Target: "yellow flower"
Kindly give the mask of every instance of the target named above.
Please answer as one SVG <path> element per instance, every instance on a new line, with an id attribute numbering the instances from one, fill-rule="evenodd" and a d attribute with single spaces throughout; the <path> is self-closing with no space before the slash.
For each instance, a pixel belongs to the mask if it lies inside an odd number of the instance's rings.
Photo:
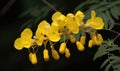
<path id="1" fill-rule="evenodd" d="M 29 60 L 30 60 L 32 64 L 36 64 L 37 62 L 37 60 L 36 53 L 29 53 Z"/>
<path id="2" fill-rule="evenodd" d="M 65 51 L 65 56 L 66 58 L 70 58 L 70 52 L 68 48 L 66 46 Z"/>
<path id="3" fill-rule="evenodd" d="M 71 33 L 69 36 L 69 38 L 71 43 L 75 43 L 76 39 Z"/>
<path id="4" fill-rule="evenodd" d="M 77 11 L 75 15 L 75 23 L 79 26 L 83 25 L 82 24 L 83 18 L 84 20 L 84 16 L 83 12 L 79 11 Z"/>
<path id="5" fill-rule="evenodd" d="M 54 26 L 56 25 L 51 25 L 50 29 L 49 30 L 47 35 L 49 39 L 50 40 L 54 42 L 56 42 L 60 40 L 60 35 L 58 31 L 58 27 Z"/>
<path id="6" fill-rule="evenodd" d="M 65 52 L 66 44 L 64 41 L 63 43 L 61 43 L 59 50 L 60 53 L 63 54 Z"/>
<path id="7" fill-rule="evenodd" d="M 103 40 L 103 39 L 101 34 L 97 34 L 98 41 L 99 40 L 102 44 Z"/>
<path id="8" fill-rule="evenodd" d="M 94 29 L 99 30 L 103 28 L 104 27 L 104 23 L 102 18 L 100 17 L 96 17 L 96 14 L 94 10 L 91 12 L 91 19 L 88 19 L 85 25 L 83 26 L 86 27 L 90 27 Z"/>
<path id="9" fill-rule="evenodd" d="M 43 43 L 44 38 L 45 38 L 43 34 L 41 33 L 39 28 L 37 29 L 35 34 L 37 39 L 36 42 L 38 46 L 41 46 Z"/>
<path id="10" fill-rule="evenodd" d="M 85 48 L 81 42 L 77 41 L 76 43 L 78 51 L 79 50 L 80 51 L 84 51 Z"/>
<path id="11" fill-rule="evenodd" d="M 101 45 L 103 41 L 102 35 L 100 34 L 91 34 L 91 40 L 93 40 L 92 45 Z"/>
<path id="12" fill-rule="evenodd" d="M 24 48 L 25 47 L 26 48 L 30 48 L 34 41 L 32 38 L 33 33 L 32 33 L 31 29 L 27 28 L 25 28 L 21 34 L 21 36 L 15 40 L 14 45 L 14 47 L 18 50 L 20 50 Z"/>
<path id="13" fill-rule="evenodd" d="M 79 26 L 78 26 L 76 22 L 75 24 L 74 15 L 72 13 L 68 13 L 70 14 L 67 14 L 65 22 L 66 27 L 73 33 L 76 34 L 79 32 Z"/>
<path id="14" fill-rule="evenodd" d="M 91 38 L 93 41 L 93 45 L 97 45 L 98 43 L 97 37 L 96 34 L 91 34 Z"/>
<path id="15" fill-rule="evenodd" d="M 39 23 L 38 27 L 35 34 L 37 39 L 39 39 L 35 42 L 40 46 L 42 45 L 44 40 L 45 40 L 45 35 L 48 34 L 49 28 L 50 28 L 50 24 L 45 20 L 43 20 L 43 21 Z"/>
<path id="16" fill-rule="evenodd" d="M 43 51 L 43 57 L 45 61 L 48 61 L 49 60 L 49 56 L 48 51 L 49 50 L 45 49 Z"/>
<path id="17" fill-rule="evenodd" d="M 51 50 L 53 58 L 56 60 L 59 60 L 60 58 L 60 57 L 57 51 L 53 48 Z"/>
<path id="18" fill-rule="evenodd" d="M 65 16 L 60 12 L 55 12 L 52 16 L 52 20 L 53 22 L 51 23 L 57 25 L 60 31 L 63 31 L 64 29 L 65 23 L 64 25 L 65 21 Z"/>
<path id="19" fill-rule="evenodd" d="M 49 40 L 54 41 L 52 42 L 56 42 L 60 40 L 60 35 L 58 31 L 58 27 L 54 25 L 51 26 L 45 19 L 44 21 L 40 22 L 40 24 L 38 26 L 36 33 L 36 37 L 39 39 L 37 43 L 38 45 L 42 45 L 43 41 L 44 39 L 45 41 L 45 36 L 49 38 Z"/>
<path id="20" fill-rule="evenodd" d="M 45 20 L 43 20 L 43 21 L 39 23 L 38 28 L 39 29 L 41 29 L 38 31 L 44 35 L 46 35 L 47 34 L 50 27 L 50 24 Z"/>

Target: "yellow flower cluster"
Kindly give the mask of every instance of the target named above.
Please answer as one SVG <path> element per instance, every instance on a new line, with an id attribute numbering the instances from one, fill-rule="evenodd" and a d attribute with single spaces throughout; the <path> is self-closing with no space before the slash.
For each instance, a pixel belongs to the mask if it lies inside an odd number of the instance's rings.
<path id="1" fill-rule="evenodd" d="M 94 45 L 101 45 L 103 41 L 102 35 L 96 32 L 93 32 L 93 30 L 100 30 L 104 27 L 104 23 L 102 18 L 98 17 L 96 17 L 96 15 L 95 11 L 92 11 L 91 14 L 91 18 L 89 19 L 84 23 L 83 21 L 84 17 L 85 17 L 83 12 L 79 11 L 78 10 L 75 14 L 71 13 L 69 13 L 66 15 L 64 15 L 60 12 L 55 12 L 52 16 L 52 21 L 53 22 L 49 23 L 45 20 L 41 21 L 38 25 L 37 29 L 34 36 L 33 35 L 32 30 L 29 28 L 25 28 L 21 34 L 19 38 L 16 39 L 14 43 L 14 47 L 18 50 L 22 50 L 23 48 L 27 48 L 29 51 L 29 59 L 33 65 L 37 63 L 37 58 L 36 54 L 39 48 L 43 46 L 44 46 L 43 55 L 43 57 L 45 61 L 49 61 L 49 55 L 51 51 L 52 56 L 55 60 L 59 60 L 60 58 L 60 54 L 65 54 L 65 57 L 68 58 L 71 56 L 70 51 L 68 47 L 67 46 L 67 42 L 69 39 L 71 43 L 76 43 L 77 49 L 80 51 L 84 51 L 85 47 L 84 46 L 86 42 L 86 36 L 82 35 L 78 41 L 74 35 L 78 34 L 84 31 L 85 32 L 90 34 L 91 39 L 89 40 L 88 47 L 90 47 L 90 48 Z M 54 46 L 58 41 L 63 40 L 60 45 L 59 50 L 57 51 Z M 50 47 L 50 51 L 49 49 Z"/>

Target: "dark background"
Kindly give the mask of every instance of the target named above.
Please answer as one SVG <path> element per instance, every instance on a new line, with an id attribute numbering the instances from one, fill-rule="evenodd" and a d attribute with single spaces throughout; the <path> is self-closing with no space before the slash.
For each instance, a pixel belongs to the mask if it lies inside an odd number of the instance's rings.
<path id="1" fill-rule="evenodd" d="M 25 4 L 22 7 L 22 2 L 25 0 L 16 0 L 7 10 L 4 14 L 2 13 L 0 13 L 0 71 L 70 71 L 77 71 L 75 70 L 82 71 L 89 71 L 87 70 L 94 71 L 100 71 L 99 69 L 101 62 L 101 60 L 93 61 L 93 58 L 95 51 L 96 53 L 97 47 L 94 47 L 90 49 L 86 46 L 86 50 L 84 52 L 80 52 L 75 48 L 75 44 L 69 44 L 68 46 L 70 49 L 71 53 L 71 57 L 68 59 L 63 56 L 65 55 L 60 55 L 61 57 L 61 59 L 57 61 L 56 61 L 51 58 L 50 61 L 46 62 L 43 61 L 42 55 L 42 51 L 41 49 L 38 55 L 37 53 L 38 59 L 38 64 L 34 65 L 33 65 L 29 62 L 28 55 L 28 51 L 25 49 L 24 49 L 20 51 L 16 50 L 13 45 L 14 44 L 14 40 L 18 37 L 19 37 L 21 31 L 20 30 L 21 27 L 23 23 L 21 19 L 18 18 L 18 16 L 22 11 L 26 9 Z M 56 2 L 61 6 L 61 10 L 65 13 L 72 12 L 72 8 L 73 8 L 78 4 L 82 2 L 82 0 L 80 1 L 74 2 L 74 0 L 63 0 L 63 2 L 58 2 L 60 1 Z M 0 0 L 0 10 L 2 10 L 4 6 L 5 7 L 9 0 Z M 108 36 L 106 32 L 104 32 L 104 36 L 107 37 L 109 37 Z M 43 2 L 41 1 L 40 1 L 41 3 Z"/>

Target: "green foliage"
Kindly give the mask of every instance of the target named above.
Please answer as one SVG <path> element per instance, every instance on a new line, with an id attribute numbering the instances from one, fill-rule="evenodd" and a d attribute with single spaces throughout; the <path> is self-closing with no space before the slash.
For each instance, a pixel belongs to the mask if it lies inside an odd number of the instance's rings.
<path id="1" fill-rule="evenodd" d="M 103 1 L 99 0 L 90 0 L 92 1 L 86 0 L 88 1 L 85 1 L 77 6 L 74 11 L 81 10 L 85 13 L 86 17 L 85 18 L 86 21 L 89 17 L 90 19 L 90 14 L 91 10 L 95 10 L 96 11 L 98 16 L 102 17 L 105 23 L 105 29 L 109 29 L 109 30 L 113 28 L 115 24 L 115 20 L 118 20 L 120 15 L 120 0 L 101 0 Z"/>
<path id="2" fill-rule="evenodd" d="M 30 27 L 30 28 L 34 27 L 38 24 L 40 20 L 45 19 L 43 18 L 48 17 L 46 16 L 50 14 L 49 13 L 53 10 L 48 6 L 41 0 L 42 1 L 36 0 L 25 0 L 27 1 L 21 0 L 22 7 L 23 9 L 22 13 L 17 17 L 20 19 L 24 19 L 25 18 L 24 22 L 22 22 L 21 30 L 22 30 L 26 27 Z M 51 3 L 53 7 L 56 7 L 55 3 L 57 2 L 52 2 L 54 3 Z"/>
<path id="3" fill-rule="evenodd" d="M 107 59 L 105 59 L 100 68 L 104 68 L 105 66 L 105 71 L 109 71 L 110 69 L 111 68 L 112 68 L 116 71 L 120 71 L 120 67 L 119 69 L 120 63 L 120 55 L 119 57 L 120 53 L 119 54 L 120 50 L 120 47 L 112 42 L 114 41 L 112 40 L 107 40 L 109 41 L 104 41 L 103 43 L 99 48 L 96 53 L 94 57 L 94 60 L 96 60 L 96 59 L 105 55 L 107 55 Z"/>
<path id="4" fill-rule="evenodd" d="M 120 18 L 120 0 L 90 0 L 90 1 L 88 0 L 86 1 L 85 1 L 77 6 L 74 10 L 74 12 L 78 10 L 80 10 L 84 12 L 85 14 L 85 19 L 86 21 L 89 17 L 90 19 L 90 14 L 91 10 L 95 10 L 97 12 L 97 16 L 102 17 L 105 23 L 105 27 L 103 27 L 107 30 L 111 30 L 115 25 L 115 21 L 120 19 L 119 16 Z M 107 56 L 107 57 L 102 64 L 100 68 L 104 68 L 104 71 L 110 71 L 108 70 L 113 69 L 115 71 L 120 71 L 120 48 L 116 43 L 115 45 L 113 40 L 107 40 L 109 41 L 104 41 L 102 45 L 99 47 L 94 56 L 93 60 L 95 60 L 101 57 L 106 56 Z M 118 34 L 119 36 L 119 31 Z"/>
<path id="5" fill-rule="evenodd" d="M 21 27 L 22 30 L 24 27 L 29 27 L 36 26 L 36 23 L 37 25 L 40 20 L 41 19 L 46 17 L 51 10 L 48 6 L 44 6 L 40 7 L 38 6 L 36 6 L 27 10 L 18 16 L 21 18 L 24 17 L 32 17 L 30 18 L 26 21 L 24 23 Z"/>

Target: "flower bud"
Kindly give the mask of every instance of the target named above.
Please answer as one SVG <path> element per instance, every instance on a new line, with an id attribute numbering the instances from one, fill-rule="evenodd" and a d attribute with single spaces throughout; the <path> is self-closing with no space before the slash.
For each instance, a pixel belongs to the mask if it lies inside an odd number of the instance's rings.
<path id="1" fill-rule="evenodd" d="M 79 51 L 83 51 L 85 48 L 81 42 L 78 41 L 76 42 L 77 48 Z"/>
<path id="2" fill-rule="evenodd" d="M 48 61 L 49 60 L 49 56 L 48 51 L 47 49 L 44 49 L 43 53 L 43 57 L 45 61 Z"/>
<path id="3" fill-rule="evenodd" d="M 68 48 L 65 48 L 65 57 L 68 58 L 70 57 L 70 52 Z"/>
<path id="4" fill-rule="evenodd" d="M 99 40 L 102 44 L 103 40 L 103 39 L 101 34 L 97 34 L 98 41 Z"/>
<path id="5" fill-rule="evenodd" d="M 30 60 L 32 64 L 36 64 L 37 62 L 37 60 L 36 53 L 29 53 L 29 60 Z"/>
<path id="6" fill-rule="evenodd" d="M 81 36 L 80 39 L 81 44 L 85 45 L 86 36 L 85 38 L 85 36 Z"/>
<path id="7" fill-rule="evenodd" d="M 93 40 L 91 40 L 93 39 L 89 40 L 88 45 L 88 46 L 90 49 L 93 45 Z"/>
<path id="8" fill-rule="evenodd" d="M 56 60 L 59 60 L 60 58 L 60 57 L 57 51 L 53 48 L 51 50 L 53 58 Z"/>
<path id="9" fill-rule="evenodd" d="M 61 43 L 59 50 L 60 53 L 63 54 L 65 52 L 66 44 L 64 41 L 63 43 Z"/>
<path id="10" fill-rule="evenodd" d="M 75 43 L 76 39 L 73 35 L 69 35 L 69 38 L 71 43 Z"/>

